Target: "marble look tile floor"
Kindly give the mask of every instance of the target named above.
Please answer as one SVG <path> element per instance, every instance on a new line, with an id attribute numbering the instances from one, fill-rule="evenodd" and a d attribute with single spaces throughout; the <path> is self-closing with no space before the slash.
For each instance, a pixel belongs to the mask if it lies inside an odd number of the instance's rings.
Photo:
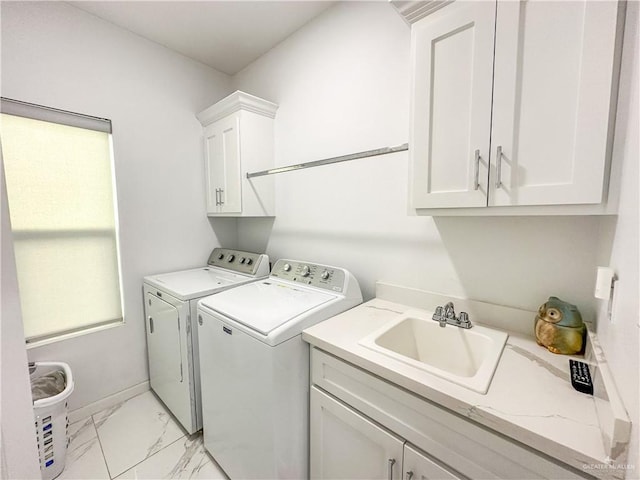
<path id="1" fill-rule="evenodd" d="M 226 479 L 225 474 L 204 449 L 201 433 L 188 436 L 152 392 L 148 391 L 113 407 L 99 412 L 88 418 L 69 425 L 70 444 L 67 453 L 64 470 L 58 480 L 170 479 Z"/>

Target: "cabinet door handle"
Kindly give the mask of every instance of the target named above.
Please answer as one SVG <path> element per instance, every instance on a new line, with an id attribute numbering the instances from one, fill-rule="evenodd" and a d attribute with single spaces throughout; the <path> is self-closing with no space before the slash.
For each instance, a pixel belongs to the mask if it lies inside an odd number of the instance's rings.
<path id="1" fill-rule="evenodd" d="M 219 189 L 220 193 L 220 205 L 224 205 L 224 199 L 223 195 L 224 193 L 224 189 L 220 188 L 222 189 Z"/>
<path id="2" fill-rule="evenodd" d="M 393 467 L 396 462 L 396 460 L 394 459 L 389 459 L 388 462 L 388 480 L 393 480 Z"/>
<path id="3" fill-rule="evenodd" d="M 500 188 L 502 184 L 501 179 L 501 172 L 502 150 L 502 146 L 498 146 L 496 152 L 496 168 L 497 174 L 496 179 L 496 183 L 495 185 L 496 189 Z"/>
<path id="4" fill-rule="evenodd" d="M 476 149 L 474 155 L 474 190 L 478 190 L 479 188 L 479 167 L 481 158 L 479 149 Z"/>
<path id="5" fill-rule="evenodd" d="M 153 334 L 154 330 L 154 325 L 153 318 L 151 317 L 149 317 L 149 324 L 150 334 Z"/>
<path id="6" fill-rule="evenodd" d="M 411 480 L 413 476 L 413 472 L 412 471 L 408 471 L 407 473 L 406 471 L 406 480 Z"/>
<path id="7" fill-rule="evenodd" d="M 215 191 L 216 193 L 216 206 L 219 206 L 220 204 L 220 189 L 217 188 Z"/>

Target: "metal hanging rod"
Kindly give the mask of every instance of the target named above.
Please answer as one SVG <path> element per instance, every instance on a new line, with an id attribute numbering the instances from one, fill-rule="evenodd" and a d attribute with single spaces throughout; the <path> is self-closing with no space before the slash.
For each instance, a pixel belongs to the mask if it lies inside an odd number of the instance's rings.
<path id="1" fill-rule="evenodd" d="M 386 147 L 330 158 L 282 167 L 261 171 L 246 174 L 247 178 L 269 175 L 303 169 L 353 160 L 362 158 L 375 156 L 404 151 L 407 151 L 409 148 L 407 143 L 393 147 Z"/>

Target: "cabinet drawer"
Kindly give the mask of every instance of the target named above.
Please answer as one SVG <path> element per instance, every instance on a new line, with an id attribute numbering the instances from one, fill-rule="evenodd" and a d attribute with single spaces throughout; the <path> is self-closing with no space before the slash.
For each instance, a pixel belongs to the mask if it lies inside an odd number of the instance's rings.
<path id="1" fill-rule="evenodd" d="M 564 466 L 528 448 L 446 410 L 433 403 L 349 364 L 314 347 L 311 352 L 311 375 L 312 383 L 330 393 L 444 463 L 471 478 L 495 479 L 502 478 L 518 479 L 527 478 L 560 478 L 564 479 L 591 478 L 568 466 Z"/>

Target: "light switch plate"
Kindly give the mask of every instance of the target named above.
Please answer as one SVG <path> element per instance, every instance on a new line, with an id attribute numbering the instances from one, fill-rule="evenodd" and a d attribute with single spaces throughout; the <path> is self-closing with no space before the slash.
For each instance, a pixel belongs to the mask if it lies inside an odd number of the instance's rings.
<path id="1" fill-rule="evenodd" d="M 613 269 L 609 267 L 597 267 L 597 275 L 594 296 L 599 299 L 606 300 L 610 300 L 612 296 L 613 283 L 615 278 L 615 273 Z"/>

